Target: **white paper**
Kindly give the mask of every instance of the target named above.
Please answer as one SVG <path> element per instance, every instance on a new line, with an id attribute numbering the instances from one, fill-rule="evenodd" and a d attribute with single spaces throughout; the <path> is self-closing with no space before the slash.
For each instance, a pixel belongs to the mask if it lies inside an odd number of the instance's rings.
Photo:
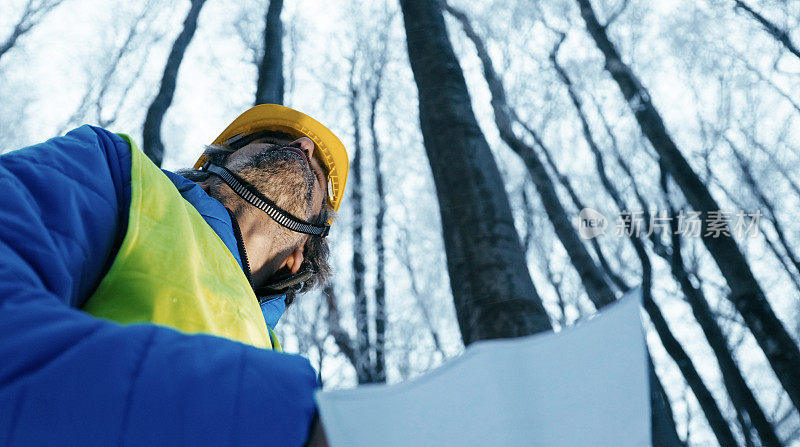
<path id="1" fill-rule="evenodd" d="M 460 446 L 593 446 L 650 446 L 650 412 L 647 361 L 640 315 L 641 292 L 636 289 L 592 318 L 557 334 L 550 332 L 522 338 L 478 342 L 468 347 L 463 355 L 416 379 L 396 385 L 366 385 L 354 389 L 318 392 L 316 397 L 324 427 L 331 447 Z"/>

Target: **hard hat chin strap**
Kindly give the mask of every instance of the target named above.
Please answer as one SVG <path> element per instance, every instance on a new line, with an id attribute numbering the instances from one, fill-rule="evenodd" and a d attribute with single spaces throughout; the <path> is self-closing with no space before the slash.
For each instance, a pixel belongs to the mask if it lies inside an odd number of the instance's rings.
<path id="1" fill-rule="evenodd" d="M 277 206 L 277 205 L 262 194 L 254 187 L 226 168 L 214 164 L 208 161 L 199 170 L 215 174 L 234 191 L 238 195 L 247 202 L 263 211 L 275 221 L 282 226 L 296 232 L 307 234 L 315 236 L 324 237 L 329 233 L 330 225 L 326 223 L 320 226 L 298 218 Z"/>

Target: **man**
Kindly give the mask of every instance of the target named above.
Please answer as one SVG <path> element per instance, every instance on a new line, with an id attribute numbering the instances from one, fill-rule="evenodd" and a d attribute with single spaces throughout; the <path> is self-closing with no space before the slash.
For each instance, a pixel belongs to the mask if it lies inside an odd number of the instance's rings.
<path id="1" fill-rule="evenodd" d="M 348 170 L 347 155 L 340 141 L 327 128 L 300 112 L 277 105 L 259 105 L 239 116 L 209 147 L 193 169 L 176 174 L 157 169 L 128 138 L 85 125 L 60 138 L 0 156 L 0 338 L 0 445 L 174 445 L 303 445 L 315 415 L 315 373 L 306 359 L 282 353 L 272 330 L 295 293 L 323 284 L 329 274 L 325 236 L 342 198 Z"/>

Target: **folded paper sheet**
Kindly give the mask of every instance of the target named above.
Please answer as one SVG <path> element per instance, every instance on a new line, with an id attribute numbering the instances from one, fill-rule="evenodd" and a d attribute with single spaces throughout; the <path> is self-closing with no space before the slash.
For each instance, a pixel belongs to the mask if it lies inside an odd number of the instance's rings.
<path id="1" fill-rule="evenodd" d="M 570 446 L 650 446 L 650 404 L 646 354 L 640 316 L 640 290 L 636 289 L 592 318 L 556 334 L 551 332 L 522 338 L 479 342 L 468 347 L 463 355 L 416 379 L 401 384 L 361 386 L 355 389 L 318 392 L 317 399 L 323 423 L 332 447 L 455 446 Z"/>

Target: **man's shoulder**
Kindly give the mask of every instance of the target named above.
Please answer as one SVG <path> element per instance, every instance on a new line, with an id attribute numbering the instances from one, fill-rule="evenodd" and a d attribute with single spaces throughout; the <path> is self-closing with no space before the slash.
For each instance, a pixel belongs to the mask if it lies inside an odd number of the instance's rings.
<path id="1" fill-rule="evenodd" d="M 19 149 L 0 156 L 0 169 L 7 175 L 12 175 L 34 189 L 41 187 L 50 190 L 61 187 L 67 187 L 74 191 L 93 191 L 105 196 L 108 190 L 116 190 L 116 201 L 124 203 L 129 195 L 131 163 L 131 151 L 129 143 L 120 136 L 102 128 L 84 125 L 69 132 L 65 135 L 53 138 L 41 143 Z"/>
<path id="2" fill-rule="evenodd" d="M 63 144 L 65 149 L 79 158 L 100 157 L 99 162 L 105 161 L 113 168 L 117 167 L 123 170 L 130 171 L 131 159 L 131 144 L 123 134 L 118 134 L 102 128 L 88 125 L 84 125 L 69 132 L 63 138 L 63 142 L 57 138 L 49 141 L 59 140 L 59 144 Z"/>
<path id="3" fill-rule="evenodd" d="M 33 262 L 56 278 L 50 282 L 60 284 L 59 295 L 72 306 L 80 305 L 106 271 L 127 229 L 130 194 L 131 159 L 129 145 L 125 140 L 106 130 L 89 126 L 83 126 L 62 136 L 0 156 L 0 180 L 8 180 L 17 192 L 18 200 L 0 208 L 0 221 L 13 222 L 23 219 L 28 222 L 22 237 L 31 252 L 42 253 Z M 13 237 L 7 233 L 6 239 Z"/>
<path id="4" fill-rule="evenodd" d="M 69 132 L 65 135 L 52 138 L 44 142 L 19 149 L 3 155 L 0 160 L 3 166 L 20 174 L 34 174 L 46 169 L 62 172 L 67 177 L 83 178 L 93 173 L 95 178 L 100 178 L 109 171 L 114 175 L 130 171 L 130 146 L 122 137 L 102 128 L 84 125 Z"/>
<path id="5" fill-rule="evenodd" d="M 83 125 L 68 132 L 62 136 L 55 137 L 38 144 L 21 149 L 20 151 L 34 150 L 32 151 L 53 150 L 75 156 L 90 157 L 94 155 L 106 155 L 113 158 L 126 155 L 130 159 L 130 145 L 122 135 L 99 127 L 88 125 Z"/>

